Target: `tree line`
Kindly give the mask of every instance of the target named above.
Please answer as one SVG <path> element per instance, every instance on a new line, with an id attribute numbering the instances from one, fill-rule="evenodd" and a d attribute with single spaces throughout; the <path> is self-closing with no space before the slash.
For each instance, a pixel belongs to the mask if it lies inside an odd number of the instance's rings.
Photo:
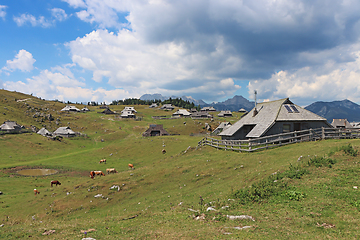
<path id="1" fill-rule="evenodd" d="M 174 98 L 176 99 L 170 98 L 168 99 L 163 101 L 159 99 L 153 100 L 143 100 L 135 98 L 128 98 L 130 99 L 120 100 L 113 100 L 111 104 L 109 105 L 150 105 L 155 103 L 158 105 L 170 104 L 174 106 L 183 108 L 188 109 L 194 108 L 198 110 L 199 112 L 200 108 L 200 105 L 196 106 L 195 105 L 194 103 L 187 100 L 183 100 L 182 98 Z"/>

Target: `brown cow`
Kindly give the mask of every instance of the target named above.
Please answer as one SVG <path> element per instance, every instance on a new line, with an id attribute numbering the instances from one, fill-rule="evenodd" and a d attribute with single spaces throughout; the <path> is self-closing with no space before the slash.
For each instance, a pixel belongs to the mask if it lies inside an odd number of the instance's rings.
<path id="1" fill-rule="evenodd" d="M 94 175 L 100 175 L 101 177 L 101 175 L 105 176 L 105 174 L 101 171 L 91 171 L 90 173 L 90 177 L 93 178 L 96 176 Z"/>
<path id="2" fill-rule="evenodd" d="M 166 152 L 166 150 L 164 149 L 162 149 L 162 153 L 165 154 Z"/>
<path id="3" fill-rule="evenodd" d="M 54 181 L 51 181 L 51 188 L 55 183 L 56 187 L 57 185 L 61 185 L 62 184 L 58 181 L 56 180 L 52 180 Z"/>
<path id="4" fill-rule="evenodd" d="M 36 189 L 34 189 L 34 194 L 36 195 L 41 193 Z"/>
<path id="5" fill-rule="evenodd" d="M 106 159 L 102 159 L 98 162 L 101 164 L 101 163 L 105 163 L 106 165 Z"/>
<path id="6" fill-rule="evenodd" d="M 128 164 L 128 167 L 132 169 L 135 169 L 133 164 Z"/>
<path id="7" fill-rule="evenodd" d="M 108 168 L 110 169 L 106 169 L 107 174 L 112 173 L 118 173 L 115 168 Z"/>

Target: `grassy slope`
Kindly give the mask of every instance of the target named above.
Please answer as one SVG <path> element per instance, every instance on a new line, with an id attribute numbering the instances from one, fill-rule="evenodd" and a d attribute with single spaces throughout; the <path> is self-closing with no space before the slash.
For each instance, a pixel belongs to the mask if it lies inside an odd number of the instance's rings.
<path id="1" fill-rule="evenodd" d="M 4 194 L 0 196 L 0 220 L 2 225 L 0 238 L 5 239 L 32 237 L 39 238 L 44 230 L 55 229 L 56 233 L 47 237 L 51 239 L 73 239 L 83 236 L 79 230 L 96 228 L 87 235 L 98 239 L 141 238 L 181 239 L 238 238 L 304 238 L 355 238 L 359 231 L 359 213 L 356 200 L 358 193 L 353 187 L 358 185 L 358 157 L 351 157 L 339 152 L 334 155 L 338 161 L 333 168 L 308 168 L 311 174 L 306 175 L 301 179 L 284 179 L 288 184 L 307 195 L 300 201 L 292 201 L 284 197 L 278 196 L 261 203 L 238 205 L 237 201 L 228 200 L 232 192 L 260 181 L 275 172 L 287 170 L 290 163 L 297 165 L 299 155 L 305 156 L 299 163 L 308 161 L 308 155 L 326 155 L 332 149 L 350 143 L 359 150 L 360 140 L 334 140 L 297 144 L 249 154 L 217 150 L 209 147 L 195 148 L 201 136 L 190 137 L 190 134 L 205 133 L 203 127 L 206 120 L 152 120 L 151 115 L 164 115 L 164 111 L 149 109 L 145 106 L 135 106 L 142 121 L 124 120 L 98 114 L 99 109 L 92 107 L 89 114 L 66 114 L 58 112 L 65 104 L 45 101 L 33 98 L 25 109 L 45 109 L 76 131 L 86 133 L 88 137 L 53 141 L 36 134 L 8 135 L 0 136 L 0 171 L 1 190 Z M 13 120 L 26 126 L 35 125 L 40 128 L 44 124 L 54 131 L 57 127 L 56 123 L 40 122 L 24 113 L 25 108 L 14 100 L 32 97 L 0 90 L 0 121 Z M 54 176 L 24 177 L 16 174 L 16 166 L 57 168 L 60 172 Z M 144 138 L 140 135 L 151 123 L 162 124 L 174 136 Z M 203 211 L 207 206 L 199 204 L 200 196 L 218 209 L 222 206 L 230 206 L 225 210 L 221 210 L 216 213 L 205 211 L 206 220 L 194 220 L 190 208 Z M 90 170 L 104 170 L 114 166 L 120 173 L 91 179 L 87 175 Z M 220 217 L 226 215 L 252 215 L 257 221 L 230 221 Z M 63 182 L 61 186 L 51 188 L 49 182 L 54 179 Z M 336 228 L 317 227 L 317 223 L 335 224 Z M 237 230 L 230 227 L 251 225 L 248 230 Z M 108 190 L 114 184 L 122 186 L 121 191 Z M 127 163 L 135 164 L 136 170 L 128 170 Z M 107 165 L 101 165 L 97 162 L 103 158 L 107 159 Z M 123 106 L 113 106 L 112 110 L 120 112 Z M 33 188 L 40 190 L 40 195 L 34 197 Z M 93 198 L 100 193 L 106 198 Z M 163 148 L 167 150 L 166 154 L 160 153 Z M 1 114 L 3 108 L 7 115 Z"/>

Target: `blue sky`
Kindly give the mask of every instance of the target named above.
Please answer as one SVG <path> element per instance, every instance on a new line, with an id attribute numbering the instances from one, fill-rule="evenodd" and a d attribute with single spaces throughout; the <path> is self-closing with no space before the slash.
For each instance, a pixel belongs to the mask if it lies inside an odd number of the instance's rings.
<path id="1" fill-rule="evenodd" d="M 288 97 L 297 104 L 304 106 L 316 101 L 330 101 L 347 99 L 360 104 L 360 2 L 353 0 L 334 1 L 320 0 L 309 1 L 267 0 L 230 0 L 226 1 L 206 0 L 189 1 L 141 0 L 17 0 L 0 2 L 0 29 L 0 88 L 32 94 L 42 98 L 79 102 L 96 101 L 100 102 L 137 97 L 146 93 L 150 94 L 159 93 L 165 96 L 188 96 L 208 102 L 219 101 L 239 95 L 253 100 L 253 91 L 257 89 L 259 102 Z"/>

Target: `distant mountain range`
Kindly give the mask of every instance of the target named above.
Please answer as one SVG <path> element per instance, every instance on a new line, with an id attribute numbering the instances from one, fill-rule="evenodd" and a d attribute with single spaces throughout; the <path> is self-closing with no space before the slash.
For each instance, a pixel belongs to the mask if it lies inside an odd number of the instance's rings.
<path id="1" fill-rule="evenodd" d="M 321 101 L 313 103 L 306 107 L 304 108 L 316 114 L 325 118 L 331 123 L 333 119 L 346 119 L 350 122 L 360 122 L 360 105 L 359 105 L 348 100 L 341 100 L 343 101 L 323 102 Z"/>
<path id="2" fill-rule="evenodd" d="M 326 102 L 319 101 L 311 104 L 304 108 L 318 115 L 327 119 L 327 121 L 331 123 L 333 119 L 346 119 L 350 122 L 360 122 L 360 105 L 359 105 L 348 100 L 344 100 L 340 101 Z M 237 111 L 242 108 L 249 111 L 254 107 L 254 102 L 250 101 L 245 98 L 237 95 L 232 98 L 226 100 L 222 102 L 213 103 L 209 104 L 201 100 L 196 100 L 191 97 L 183 96 L 184 97 L 171 96 L 171 98 L 182 98 L 183 100 L 187 100 L 194 103 L 195 105 L 199 105 L 202 107 L 212 106 L 218 111 L 224 110 Z M 141 100 L 152 100 L 156 99 L 165 100 L 170 98 L 163 96 L 160 94 L 146 94 L 140 97 Z"/>
<path id="3" fill-rule="evenodd" d="M 248 111 L 250 111 L 254 106 L 254 102 L 252 102 L 241 96 L 236 95 L 236 96 L 223 102 L 212 103 L 210 104 L 207 103 L 202 100 L 195 100 L 194 98 L 185 96 L 180 97 L 176 96 L 171 96 L 171 98 L 180 98 L 184 100 L 188 100 L 189 102 L 193 102 L 196 106 L 200 105 L 200 107 L 206 107 L 211 106 L 215 108 L 218 111 L 224 110 L 237 111 L 243 108 Z M 161 100 L 163 101 L 169 99 L 169 97 L 162 96 L 161 94 L 145 94 L 140 97 L 141 100 Z"/>

